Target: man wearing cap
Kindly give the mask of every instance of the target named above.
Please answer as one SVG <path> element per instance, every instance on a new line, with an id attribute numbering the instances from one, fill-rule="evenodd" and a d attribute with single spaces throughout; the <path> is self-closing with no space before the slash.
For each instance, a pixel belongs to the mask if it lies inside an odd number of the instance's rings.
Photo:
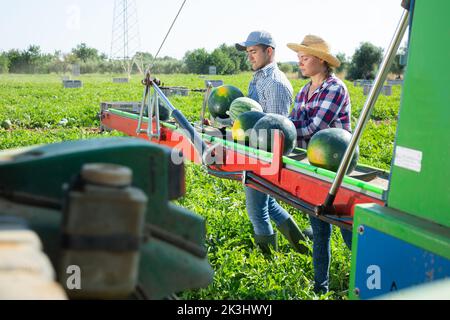
<path id="1" fill-rule="evenodd" d="M 280 71 L 275 60 L 275 53 L 276 45 L 270 33 L 263 31 L 255 31 L 250 34 L 245 42 L 236 44 L 236 48 L 241 51 L 246 51 L 252 68 L 255 72 L 252 80 L 249 86 L 249 98 L 250 98 L 260 103 L 265 113 L 273 113 L 288 116 L 291 105 L 293 101 L 293 89 L 291 84 L 283 72 Z M 268 195 L 251 188 L 245 186 L 246 200 L 246 206 L 248 214 L 253 226 L 255 243 L 259 246 L 264 253 L 270 253 L 270 246 L 273 250 L 277 250 L 277 236 L 272 227 L 271 220 L 275 222 L 279 231 L 284 235 L 294 249 L 301 253 L 305 253 L 308 249 L 299 241 L 305 241 L 304 236 L 289 213 L 280 206 L 275 199 Z"/>
<path id="2" fill-rule="evenodd" d="M 293 89 L 291 84 L 283 72 L 280 71 L 275 60 L 275 54 L 276 44 L 270 33 L 263 31 L 255 31 L 250 34 L 245 42 L 236 44 L 236 48 L 241 51 L 246 51 L 252 68 L 255 72 L 252 80 L 249 86 L 249 98 L 257 101 L 262 105 L 264 113 L 273 113 L 288 116 L 290 108 L 293 102 Z"/>
<path id="3" fill-rule="evenodd" d="M 289 117 L 293 122 L 297 129 L 298 146 L 306 149 L 312 136 L 320 130 L 328 128 L 341 128 L 351 132 L 350 116 L 351 112 L 351 101 L 346 85 L 332 73 L 332 67 L 340 67 L 340 61 L 330 53 L 330 47 L 322 38 L 312 35 L 307 35 L 301 43 L 289 43 L 288 47 L 297 53 L 300 70 L 304 76 L 312 80 L 300 90 L 295 100 L 294 107 Z M 315 291 L 322 293 L 328 292 L 329 288 L 330 246 L 332 228 L 330 224 L 310 216 L 310 220 L 313 234 L 313 256 Z M 347 246 L 351 249 L 351 232 L 341 229 L 342 235 Z"/>

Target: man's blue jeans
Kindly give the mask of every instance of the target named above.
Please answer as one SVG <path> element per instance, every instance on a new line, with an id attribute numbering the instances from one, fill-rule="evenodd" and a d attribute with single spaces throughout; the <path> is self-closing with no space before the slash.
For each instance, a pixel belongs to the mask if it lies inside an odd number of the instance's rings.
<path id="1" fill-rule="evenodd" d="M 289 213 L 279 205 L 275 199 L 268 195 L 254 189 L 245 186 L 246 204 L 247 212 L 251 221 L 256 235 L 272 235 L 274 231 L 270 220 L 272 220 L 278 225 L 282 223 L 291 217 Z"/>
<path id="2" fill-rule="evenodd" d="M 327 293 L 329 289 L 329 272 L 331 257 L 330 243 L 332 230 L 332 225 L 317 218 L 310 216 L 310 221 L 313 232 L 313 254 L 314 276 L 314 291 L 318 293 Z M 351 249 L 352 236 L 352 232 L 341 228 L 341 234 L 348 248 Z"/>

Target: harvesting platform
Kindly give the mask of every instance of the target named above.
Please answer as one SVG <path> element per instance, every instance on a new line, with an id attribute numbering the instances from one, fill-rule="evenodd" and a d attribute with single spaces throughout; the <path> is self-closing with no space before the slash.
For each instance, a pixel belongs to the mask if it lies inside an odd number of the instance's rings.
<path id="1" fill-rule="evenodd" d="M 267 193 L 309 214 L 336 225 L 353 230 L 352 259 L 350 298 L 365 299 L 383 296 L 391 292 L 450 277 L 450 167 L 448 163 L 450 146 L 448 104 L 450 100 L 447 77 L 450 70 L 450 43 L 441 39 L 442 31 L 450 29 L 448 17 L 450 6 L 448 1 L 402 1 L 405 9 L 374 83 L 368 94 L 366 103 L 337 173 L 312 166 L 307 161 L 305 150 L 297 149 L 287 156 L 283 156 L 283 134 L 276 134 L 272 154 L 233 142 L 229 130 L 188 122 L 166 97 L 148 71 L 141 112 L 133 112 L 119 106 L 101 108 L 101 121 L 103 129 L 114 130 L 172 148 L 173 156 L 183 154 L 185 158 L 207 167 L 209 173 L 218 177 L 239 180 L 246 185 Z M 408 63 L 404 82 L 391 172 L 360 165 L 349 175 L 345 174 L 376 101 L 382 89 L 397 51 L 409 26 Z M 171 112 L 172 120 L 163 122 L 158 119 L 158 112 L 154 118 L 145 117 L 143 110 L 146 105 L 153 110 L 160 101 Z M 450 298 L 448 284 L 440 294 L 442 298 Z M 207 102 L 209 89 L 204 96 Z"/>

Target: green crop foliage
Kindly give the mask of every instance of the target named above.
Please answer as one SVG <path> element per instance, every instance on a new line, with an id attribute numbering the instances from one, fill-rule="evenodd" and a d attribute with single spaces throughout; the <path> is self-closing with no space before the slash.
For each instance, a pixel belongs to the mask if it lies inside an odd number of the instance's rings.
<path id="1" fill-rule="evenodd" d="M 312 292 L 313 274 L 312 257 L 294 252 L 284 238 L 279 237 L 280 250 L 270 258 L 263 256 L 255 246 L 252 236 L 252 228 L 245 209 L 245 200 L 242 185 L 237 182 L 215 178 L 209 175 L 200 167 L 193 164 L 186 164 L 186 195 L 176 203 L 204 217 L 207 222 L 207 237 L 208 259 L 215 271 L 214 282 L 207 288 L 177 293 L 185 299 L 347 299 L 350 268 L 350 251 L 346 248 L 338 229 L 334 228 L 332 238 L 331 291 L 328 295 L 319 297 Z M 140 76 L 135 76 L 128 84 L 113 84 L 111 75 L 84 75 L 79 78 L 83 81 L 83 89 L 64 89 L 60 77 L 56 75 L 0 75 L 0 149 L 4 149 L 82 139 L 117 136 L 124 136 L 120 132 L 100 133 L 98 116 L 101 102 L 126 101 L 138 101 L 142 99 L 143 87 L 140 83 Z M 360 162 L 388 170 L 391 163 L 401 88 L 393 87 L 392 97 L 380 96 L 360 143 Z M 225 76 L 206 78 L 195 75 L 158 75 L 166 86 L 184 86 L 191 89 L 204 88 L 206 79 L 220 79 L 239 88 L 246 95 L 252 74 L 245 73 L 235 76 Z M 186 97 L 179 96 L 169 97 L 172 104 L 183 112 L 190 121 L 198 121 L 203 100 L 203 93 L 192 92 Z M 353 114 L 352 123 L 355 127 L 366 98 L 361 87 L 354 87 L 352 83 L 346 81 L 351 97 Z M 308 227 L 308 217 L 294 208 L 282 204 L 294 217 L 302 229 Z M 296 94 L 306 80 L 291 79 Z"/>

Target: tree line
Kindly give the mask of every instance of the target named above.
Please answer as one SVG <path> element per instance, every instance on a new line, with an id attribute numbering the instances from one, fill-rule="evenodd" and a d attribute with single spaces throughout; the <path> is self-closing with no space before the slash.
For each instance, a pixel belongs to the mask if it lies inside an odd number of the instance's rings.
<path id="1" fill-rule="evenodd" d="M 56 51 L 52 54 L 42 53 L 39 46 L 33 45 L 22 51 L 15 49 L 0 53 L 0 73 L 39 73 L 43 74 L 50 73 L 64 74 L 72 71 L 72 66 L 76 64 L 80 66 L 81 74 L 92 73 L 123 73 L 122 62 L 115 60 L 110 60 L 107 55 L 82 43 L 73 48 L 70 53 L 64 54 L 60 51 Z M 137 53 L 135 57 L 137 62 L 142 68 L 151 64 L 153 74 L 189 73 L 198 74 L 209 74 L 209 66 L 215 66 L 218 75 L 230 75 L 251 70 L 245 52 L 238 51 L 235 47 L 223 44 L 210 53 L 203 49 L 197 49 L 186 52 L 185 56 L 180 60 L 170 57 L 154 58 L 150 53 Z M 375 46 L 368 42 L 363 42 L 356 50 L 351 58 L 342 53 L 336 55 L 343 64 L 336 69 L 336 73 L 345 73 L 347 79 L 351 80 L 358 79 L 374 79 L 378 67 L 382 59 L 383 49 Z M 399 76 L 403 74 L 404 67 L 400 62 L 400 57 L 406 52 L 404 47 L 399 52 L 390 71 Z M 297 73 L 299 70 L 297 62 L 279 63 L 280 69 L 286 73 Z M 138 73 L 140 68 L 134 65 L 133 72 Z"/>

